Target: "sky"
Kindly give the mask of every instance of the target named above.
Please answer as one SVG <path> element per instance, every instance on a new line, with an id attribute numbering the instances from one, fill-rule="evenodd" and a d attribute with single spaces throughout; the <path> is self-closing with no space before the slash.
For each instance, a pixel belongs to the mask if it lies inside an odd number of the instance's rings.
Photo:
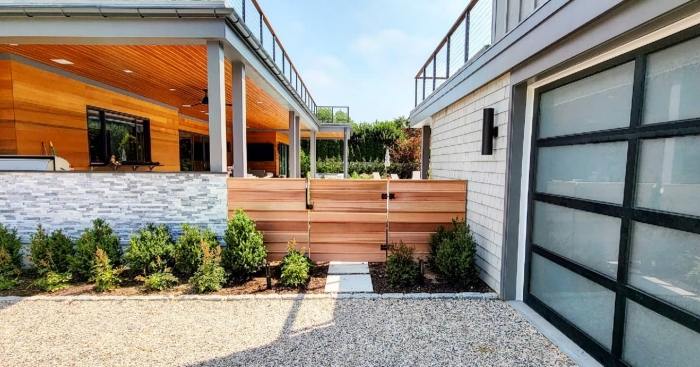
<path id="1" fill-rule="evenodd" d="M 388 120 L 401 116 L 407 117 L 414 106 L 414 78 L 420 69 L 467 5 L 467 0 L 257 0 L 307 86 L 317 105 L 350 106 L 350 117 L 356 122 L 369 122 Z"/>

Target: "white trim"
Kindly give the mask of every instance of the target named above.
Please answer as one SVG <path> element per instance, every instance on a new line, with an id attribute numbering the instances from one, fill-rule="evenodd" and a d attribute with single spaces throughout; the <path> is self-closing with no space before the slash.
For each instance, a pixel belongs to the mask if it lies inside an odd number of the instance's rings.
<path id="1" fill-rule="evenodd" d="M 696 25 L 700 24 L 700 13 L 696 13 L 658 30 L 636 39 L 617 48 L 601 54 L 553 75 L 547 77 L 528 86 L 527 95 L 523 149 L 519 227 L 518 240 L 518 249 L 516 291 L 516 300 L 524 300 L 525 261 L 525 255 L 527 224 L 528 201 L 529 197 L 530 158 L 532 149 L 531 144 L 533 129 L 535 89 L 601 63 L 672 35 Z"/>

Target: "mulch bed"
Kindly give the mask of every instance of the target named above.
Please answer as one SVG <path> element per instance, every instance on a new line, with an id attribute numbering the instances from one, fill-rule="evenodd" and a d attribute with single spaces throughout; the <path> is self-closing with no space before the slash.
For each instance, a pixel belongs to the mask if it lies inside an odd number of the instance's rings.
<path id="1" fill-rule="evenodd" d="M 142 283 L 133 280 L 135 274 L 126 273 L 122 273 L 124 281 L 115 291 L 99 293 L 94 290 L 94 284 L 79 282 L 71 284 L 69 288 L 51 293 L 43 291 L 31 283 L 36 279 L 31 273 L 21 276 L 19 285 L 10 290 L 0 291 L 0 297 L 9 296 L 33 296 L 37 295 L 48 296 L 102 295 L 107 296 L 139 296 L 148 295 L 171 296 L 193 294 L 198 294 L 187 282 L 186 278 L 180 278 L 179 285 L 164 291 L 151 291 L 144 289 Z M 311 279 L 305 288 L 292 288 L 281 285 L 279 280 L 280 270 L 278 262 L 271 265 L 272 289 L 267 290 L 267 282 L 264 269 L 259 272 L 250 280 L 246 282 L 231 283 L 227 284 L 218 292 L 206 293 L 213 295 L 244 295 L 267 294 L 310 294 L 323 293 L 328 271 L 328 263 L 319 263 L 312 270 Z"/>
<path id="2" fill-rule="evenodd" d="M 417 284 L 413 286 L 405 287 L 393 287 L 389 284 L 386 272 L 386 263 L 369 263 L 369 268 L 373 286 L 375 293 L 450 293 L 467 292 L 488 293 L 494 291 L 479 278 L 471 285 L 465 289 L 455 287 L 441 281 L 427 268 L 422 284 Z"/>

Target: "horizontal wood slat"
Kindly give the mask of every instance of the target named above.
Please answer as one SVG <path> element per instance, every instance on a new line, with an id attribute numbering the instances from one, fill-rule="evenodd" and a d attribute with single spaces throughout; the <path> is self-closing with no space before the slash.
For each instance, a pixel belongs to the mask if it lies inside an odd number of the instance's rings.
<path id="1" fill-rule="evenodd" d="M 332 180 L 310 179 L 310 196 L 313 207 L 310 213 L 305 210 L 306 198 L 306 180 L 293 179 L 277 180 L 243 179 L 229 179 L 229 212 L 241 207 L 253 218 L 257 220 L 258 229 L 264 232 L 264 239 L 270 260 L 281 260 L 286 253 L 286 242 L 295 237 L 299 247 L 310 245 L 311 258 L 317 261 L 385 261 L 386 254 L 379 248 L 386 240 L 387 202 L 381 195 L 386 192 L 387 182 L 383 180 Z M 390 192 L 395 194 L 396 198 L 390 201 L 389 224 L 390 231 L 389 242 L 394 243 L 401 241 L 414 247 L 416 257 L 427 257 L 429 237 L 441 225 L 449 226 L 454 218 L 463 219 L 465 215 L 467 182 L 463 181 L 406 181 L 390 181 Z M 310 238 L 308 230 L 310 217 Z"/>

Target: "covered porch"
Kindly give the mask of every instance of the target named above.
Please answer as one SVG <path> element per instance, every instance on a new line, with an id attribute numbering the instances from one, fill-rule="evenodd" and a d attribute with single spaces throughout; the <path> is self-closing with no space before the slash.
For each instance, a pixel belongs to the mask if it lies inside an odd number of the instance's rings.
<path id="1" fill-rule="evenodd" d="M 47 7 L 18 6 L 14 8 L 2 7 L 0 14 L 6 26 L 0 36 L 0 155 L 36 155 L 55 154 L 69 161 L 75 170 L 129 170 L 230 172 L 233 177 L 301 177 L 299 158 L 301 137 L 348 139 L 348 129 L 320 126 L 316 114 L 318 107 L 277 36 L 255 1 L 241 1 L 165 4 L 144 2 L 128 7 L 123 6 L 92 8 L 82 5 Z"/>

